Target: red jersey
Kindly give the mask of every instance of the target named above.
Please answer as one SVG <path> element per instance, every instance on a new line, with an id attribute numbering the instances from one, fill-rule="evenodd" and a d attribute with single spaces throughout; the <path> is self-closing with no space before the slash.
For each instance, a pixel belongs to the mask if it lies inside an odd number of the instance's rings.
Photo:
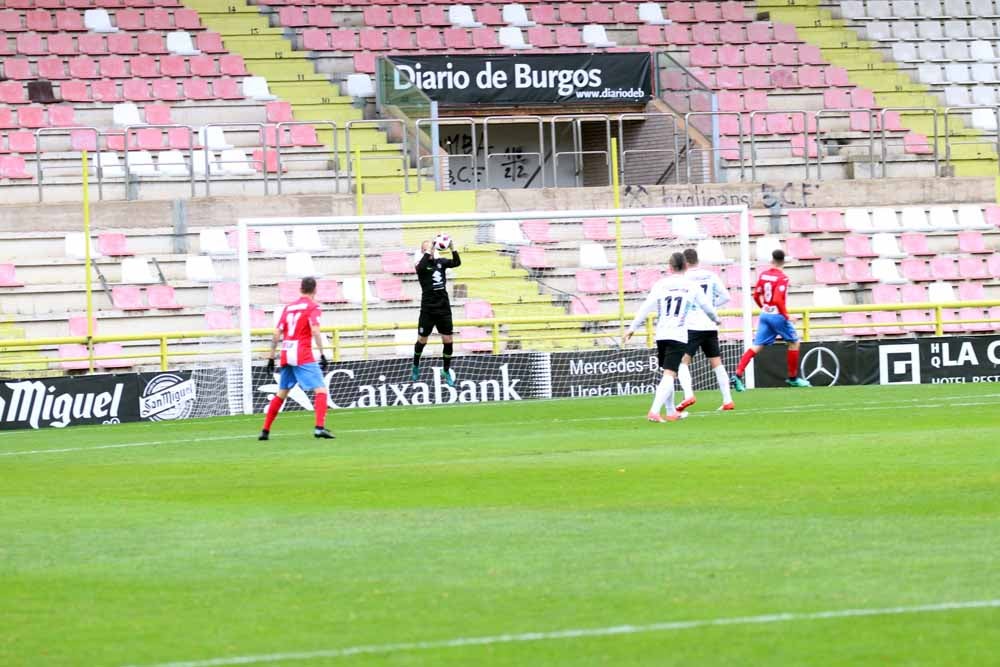
<path id="1" fill-rule="evenodd" d="M 280 366 L 297 366 L 307 364 L 315 361 L 312 349 L 312 340 L 314 328 L 319 326 L 321 312 L 317 303 L 304 295 L 298 300 L 286 306 L 283 311 L 278 323 L 278 328 L 282 335 L 282 343 L 280 359 Z"/>
<path id="2" fill-rule="evenodd" d="M 787 319 L 786 298 L 789 282 L 788 278 L 781 269 L 771 267 L 761 273 L 753 291 L 753 299 L 761 309 L 763 313 L 774 314 L 780 314 Z"/>

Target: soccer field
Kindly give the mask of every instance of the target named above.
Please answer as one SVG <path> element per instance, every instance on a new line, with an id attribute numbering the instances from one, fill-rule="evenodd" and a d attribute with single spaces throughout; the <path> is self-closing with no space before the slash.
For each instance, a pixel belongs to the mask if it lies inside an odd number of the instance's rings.
<path id="1" fill-rule="evenodd" d="M 313 440 L 310 413 L 282 414 L 268 443 L 256 442 L 260 417 L 1 433 L 0 442 L 0 665 L 174 665 L 513 666 L 650 665 L 1000 665 L 1000 387 L 946 386 L 758 390 L 737 396 L 737 412 L 717 414 L 718 392 L 702 392 L 689 420 L 666 425 L 645 422 L 648 396 L 330 413 L 336 441 Z"/>

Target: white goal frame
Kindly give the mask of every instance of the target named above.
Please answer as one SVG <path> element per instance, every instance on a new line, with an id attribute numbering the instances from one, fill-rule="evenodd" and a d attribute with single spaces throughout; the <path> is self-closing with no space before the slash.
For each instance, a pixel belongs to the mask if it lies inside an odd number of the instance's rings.
<path id="1" fill-rule="evenodd" d="M 744 344 L 748 346 L 752 340 L 750 225 L 750 211 L 747 205 L 730 206 L 626 208 L 571 210 L 529 210 L 486 213 L 480 212 L 448 214 L 414 214 L 239 218 L 237 224 L 240 297 L 240 317 L 243 412 L 252 415 L 253 405 L 249 249 L 249 230 L 264 227 L 317 226 L 383 224 L 489 222 L 532 219 L 564 220 L 569 219 L 602 218 L 615 219 L 651 216 L 739 214 L 740 268 L 740 279 L 744 300 L 742 312 L 742 325 Z M 753 366 L 747 369 L 748 386 L 753 387 Z"/>

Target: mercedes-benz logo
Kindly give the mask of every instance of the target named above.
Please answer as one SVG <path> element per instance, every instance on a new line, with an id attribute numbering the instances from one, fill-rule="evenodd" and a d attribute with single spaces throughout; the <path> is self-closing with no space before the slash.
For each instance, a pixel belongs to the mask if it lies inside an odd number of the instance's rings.
<path id="1" fill-rule="evenodd" d="M 840 363 L 838 357 L 829 347 L 814 347 L 806 352 L 801 360 L 800 369 L 800 374 L 814 386 L 831 386 L 836 384 L 840 375 Z"/>

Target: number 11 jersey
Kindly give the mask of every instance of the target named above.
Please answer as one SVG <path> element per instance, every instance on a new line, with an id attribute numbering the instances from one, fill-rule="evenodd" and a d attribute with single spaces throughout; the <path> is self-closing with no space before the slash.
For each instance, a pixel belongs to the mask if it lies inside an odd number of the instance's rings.
<path id="1" fill-rule="evenodd" d="M 630 330 L 635 331 L 641 326 L 647 316 L 655 311 L 657 316 L 655 340 L 670 340 L 688 343 L 688 320 L 691 313 L 698 308 L 703 311 L 712 319 L 716 318 L 715 310 L 701 289 L 682 274 L 673 274 L 661 279 L 654 284 L 648 296 L 637 313 Z"/>

